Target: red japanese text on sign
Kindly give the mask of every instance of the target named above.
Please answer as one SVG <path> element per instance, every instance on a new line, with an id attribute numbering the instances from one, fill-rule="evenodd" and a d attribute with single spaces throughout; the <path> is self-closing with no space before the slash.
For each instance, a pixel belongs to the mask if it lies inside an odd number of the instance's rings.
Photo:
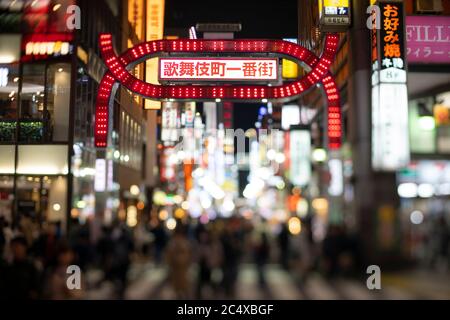
<path id="1" fill-rule="evenodd" d="M 277 80 L 278 74 L 278 59 L 235 59 L 231 58 L 221 59 L 199 58 L 161 58 L 160 63 L 159 72 L 160 76 L 160 80 L 173 81 L 199 80 L 202 81 L 214 80 L 223 81 L 244 81 L 248 80 L 257 81 L 272 81 Z"/>

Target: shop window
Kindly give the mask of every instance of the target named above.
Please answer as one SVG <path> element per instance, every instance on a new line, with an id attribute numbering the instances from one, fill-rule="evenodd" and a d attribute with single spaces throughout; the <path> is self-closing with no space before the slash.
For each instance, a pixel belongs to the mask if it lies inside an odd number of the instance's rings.
<path id="1" fill-rule="evenodd" d="M 40 195 L 40 191 L 41 181 L 40 177 L 26 176 L 18 176 L 16 182 L 16 197 L 18 212 L 23 215 L 27 215 L 33 218 L 38 218 L 39 213 L 41 210 Z"/>
<path id="2" fill-rule="evenodd" d="M 23 68 L 23 75 L 21 95 L 20 97 L 21 103 L 20 118 L 24 120 L 42 120 L 44 108 L 45 72 L 45 65 L 41 64 L 26 64 Z"/>
<path id="3" fill-rule="evenodd" d="M 5 34 L 7 31 L 3 29 L 0 29 L 3 34 L 0 34 L 0 63 L 8 63 L 8 64 L 20 61 L 20 53 L 21 35 L 11 34 Z"/>
<path id="4" fill-rule="evenodd" d="M 64 142 L 68 140 L 70 105 L 70 86 L 71 72 L 70 65 L 65 63 L 52 64 L 47 66 L 43 64 L 25 64 L 23 68 L 23 75 L 22 88 L 20 96 L 20 110 L 19 141 L 28 143 L 53 141 L 58 142 Z"/>
<path id="5" fill-rule="evenodd" d="M 19 79 L 18 66 L 14 64 L 0 64 L 0 142 L 13 142 L 15 139 L 15 135 L 17 124 L 16 120 L 17 116 L 17 99 Z"/>
<path id="6" fill-rule="evenodd" d="M 18 148 L 18 157 L 17 174 L 46 174 L 50 175 L 67 174 L 68 170 L 68 147 L 65 145 L 20 145 Z"/>
<path id="7" fill-rule="evenodd" d="M 19 141 L 26 142 L 37 142 L 42 140 L 43 136 L 43 118 L 45 94 L 44 95 L 45 85 L 45 65 L 41 64 L 29 64 L 23 66 L 23 72 L 22 87 L 20 95 L 20 108 Z"/>
<path id="8" fill-rule="evenodd" d="M 17 115 L 17 103 L 18 83 L 19 77 L 18 66 L 15 64 L 0 64 L 0 120 L 9 119 L 15 119 Z"/>
<path id="9" fill-rule="evenodd" d="M 430 154 L 436 152 L 436 143 L 435 145 L 436 134 L 434 126 L 427 126 L 427 122 L 432 121 L 431 116 L 431 110 L 433 103 L 432 98 L 410 101 L 409 110 L 410 147 L 412 153 L 423 154 Z"/>
<path id="10" fill-rule="evenodd" d="M 64 223 L 67 209 L 67 179 L 63 176 L 44 176 L 22 175 L 17 177 L 16 185 L 17 193 L 16 192 L 18 212 L 22 214 L 26 214 L 38 221 L 44 221 Z"/>
<path id="11" fill-rule="evenodd" d="M 445 155 L 450 154 L 450 93 L 448 92 L 436 96 L 432 96 L 410 101 L 409 110 L 410 142 L 411 140 L 411 152 L 418 154 L 438 154 Z"/>
<path id="12" fill-rule="evenodd" d="M 442 154 L 450 154 L 450 92 L 446 92 L 436 96 L 436 103 L 433 108 L 433 113 L 435 120 L 436 124 L 437 136 L 437 144 L 438 152 Z"/>

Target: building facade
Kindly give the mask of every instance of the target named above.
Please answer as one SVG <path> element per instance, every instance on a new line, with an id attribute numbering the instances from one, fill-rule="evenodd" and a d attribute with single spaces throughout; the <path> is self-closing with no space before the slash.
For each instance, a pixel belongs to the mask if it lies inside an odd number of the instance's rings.
<path id="1" fill-rule="evenodd" d="M 403 5 L 405 15 L 402 26 L 405 31 L 405 51 L 407 66 L 408 113 L 405 134 L 409 135 L 409 163 L 396 170 L 376 170 L 373 165 L 374 150 L 374 105 L 372 99 L 372 73 L 371 30 L 367 25 L 372 23 L 369 8 L 375 1 L 358 1 L 350 1 L 352 23 L 347 32 L 340 33 L 339 49 L 332 70 L 340 90 L 344 125 L 344 144 L 341 154 L 344 166 L 344 188 L 342 213 L 346 227 L 359 233 L 368 260 L 394 261 L 398 259 L 425 259 L 425 252 L 432 252 L 425 244 L 427 238 L 431 242 L 433 230 L 439 229 L 439 222 L 449 218 L 448 161 L 449 157 L 448 138 L 450 72 L 449 67 L 450 47 L 449 24 L 450 2 L 446 0 L 434 1 L 408 0 L 396 2 Z M 316 90 L 301 98 L 305 105 L 319 110 L 325 103 L 320 91 Z M 319 51 L 321 34 L 317 27 L 310 27 L 312 49 Z M 323 117 L 318 116 L 316 124 L 319 128 L 315 136 L 322 137 Z M 300 33 L 309 27 L 300 21 Z M 383 28 L 385 16 L 381 15 L 381 27 Z M 321 187 L 327 188 L 326 181 Z M 300 2 L 298 10 L 303 10 Z M 318 22 L 317 18 L 310 23 Z"/>
<path id="2" fill-rule="evenodd" d="M 0 185 L 0 214 L 9 220 L 17 222 L 22 215 L 28 215 L 40 223 L 47 222 L 59 223 L 64 231 L 73 219 L 84 222 L 96 216 L 107 223 L 117 217 L 121 209 L 126 209 L 129 198 L 135 198 L 144 194 L 153 182 L 151 178 L 153 171 L 144 166 L 148 143 L 156 143 L 150 139 L 153 134 L 142 101 L 123 89 L 119 89 L 115 99 L 110 142 L 106 150 L 99 152 L 94 145 L 94 130 L 95 102 L 98 84 L 105 70 L 98 48 L 98 35 L 103 32 L 112 33 L 119 53 L 132 44 L 144 40 L 145 20 L 139 16 L 140 26 L 131 25 L 129 12 L 134 8 L 126 1 L 75 1 L 69 0 L 53 1 L 1 1 L 0 68 L 2 79 L 0 90 L 1 103 L 0 114 Z M 134 197 L 130 195 L 130 186 L 137 186 L 139 190 Z M 136 68 L 136 74 L 143 78 L 144 70 L 143 66 Z"/>

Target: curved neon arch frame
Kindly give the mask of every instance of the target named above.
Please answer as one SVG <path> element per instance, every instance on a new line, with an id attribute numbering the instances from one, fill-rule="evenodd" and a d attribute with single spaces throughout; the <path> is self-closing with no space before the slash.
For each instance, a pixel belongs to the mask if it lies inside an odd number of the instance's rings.
<path id="1" fill-rule="evenodd" d="M 111 34 L 101 34 L 99 38 L 101 55 L 108 69 L 100 83 L 97 95 L 95 123 L 95 145 L 99 148 L 105 148 L 107 143 L 109 111 L 119 83 L 129 90 L 147 99 L 160 100 L 182 100 L 213 101 L 217 99 L 242 101 L 283 100 L 300 95 L 314 86 L 320 83 L 324 86 L 328 104 L 328 145 L 330 149 L 339 149 L 341 145 L 342 129 L 342 124 L 339 91 L 329 69 L 337 51 L 338 41 L 338 36 L 334 34 L 326 35 L 324 50 L 320 57 L 303 47 L 290 42 L 279 40 L 196 40 L 187 39 L 171 40 L 161 40 L 146 42 L 135 46 L 119 56 L 114 52 Z M 206 86 L 202 85 L 156 85 L 144 82 L 127 71 L 137 64 L 150 58 L 166 55 L 193 54 L 206 54 L 265 54 L 285 57 L 307 65 L 311 70 L 299 80 L 279 86 L 247 85 Z"/>

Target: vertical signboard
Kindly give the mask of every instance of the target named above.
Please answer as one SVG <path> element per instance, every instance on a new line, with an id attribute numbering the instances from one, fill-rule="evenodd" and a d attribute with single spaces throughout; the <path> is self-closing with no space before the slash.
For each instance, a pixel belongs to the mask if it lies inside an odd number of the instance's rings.
<path id="1" fill-rule="evenodd" d="M 189 102 L 185 103 L 185 127 L 189 128 L 193 128 L 194 127 L 194 123 L 196 112 L 196 103 L 194 102 Z"/>
<path id="2" fill-rule="evenodd" d="M 402 2 L 387 1 L 380 3 L 382 22 L 380 32 L 380 69 L 380 83 L 406 83 L 406 73 L 405 34 L 405 22 Z"/>
<path id="3" fill-rule="evenodd" d="M 106 188 L 106 160 L 104 159 L 96 159 L 95 164 L 95 173 L 94 188 L 96 192 L 105 192 Z"/>
<path id="4" fill-rule="evenodd" d="M 372 79 L 372 166 L 375 171 L 395 171 L 407 165 L 410 161 L 408 127 L 408 104 L 407 81 L 405 36 L 405 22 L 403 1 L 377 1 L 381 11 L 381 30 L 376 30 L 375 21 L 372 33 L 372 62 L 373 66 Z"/>
<path id="5" fill-rule="evenodd" d="M 184 163 L 190 163 L 194 160 L 195 146 L 194 126 L 196 111 L 196 102 L 186 102 L 184 108 L 184 118 L 183 139 L 183 143 L 179 146 L 183 146 L 184 156 Z"/>
<path id="6" fill-rule="evenodd" d="M 310 181 L 311 177 L 311 135 L 308 127 L 294 127 L 294 128 L 290 133 L 290 151 L 289 149 L 290 157 L 290 165 L 289 176 L 290 180 L 293 185 L 302 187 L 308 185 Z"/>
<path id="7" fill-rule="evenodd" d="M 297 125 L 301 124 L 300 123 L 300 107 L 297 105 L 284 105 L 282 108 L 282 119 L 281 121 L 283 130 L 289 130 L 290 126 Z"/>
<path id="8" fill-rule="evenodd" d="M 161 135 L 161 140 L 169 144 L 178 141 L 178 130 L 177 126 L 178 110 L 178 104 L 173 102 L 164 102 L 162 112 Z"/>
<path id="9" fill-rule="evenodd" d="M 234 106 L 232 102 L 223 102 L 222 105 L 223 105 L 222 110 L 222 118 L 224 126 L 224 129 L 232 129 L 233 127 L 233 118 Z"/>
<path id="10" fill-rule="evenodd" d="M 167 147 L 162 150 L 162 151 L 160 159 L 160 178 L 161 182 L 173 182 L 176 178 L 176 172 L 177 158 L 175 152 L 175 148 L 173 147 Z"/>
<path id="11" fill-rule="evenodd" d="M 338 197 L 342 196 L 344 189 L 343 163 L 341 159 L 336 158 L 334 159 L 330 159 L 328 162 L 329 171 L 330 175 L 330 182 L 328 190 L 329 195 L 333 197 Z"/>
<path id="12" fill-rule="evenodd" d="M 0 68 L 0 87 L 6 87 L 8 85 L 8 81 L 9 69 L 7 68 Z"/>
<path id="13" fill-rule="evenodd" d="M 146 11 L 147 25 L 146 36 L 146 40 L 149 41 L 159 40 L 163 38 L 164 24 L 164 12 L 165 0 L 147 0 L 146 3 L 147 6 Z M 158 84 L 158 58 L 153 58 L 146 61 L 146 74 L 145 78 L 148 83 Z M 161 109 L 161 102 L 147 99 L 145 101 L 145 109 Z"/>
<path id="14" fill-rule="evenodd" d="M 321 30 L 325 32 L 341 32 L 346 31 L 349 26 L 351 22 L 350 7 L 350 0 L 318 0 L 319 4 L 320 24 Z"/>
<path id="15" fill-rule="evenodd" d="M 128 22 L 129 22 L 132 29 L 136 35 L 139 41 L 142 41 L 143 39 L 144 26 L 143 25 L 144 19 L 143 14 L 144 16 L 144 1 L 142 0 L 132 0 L 128 1 Z"/>

